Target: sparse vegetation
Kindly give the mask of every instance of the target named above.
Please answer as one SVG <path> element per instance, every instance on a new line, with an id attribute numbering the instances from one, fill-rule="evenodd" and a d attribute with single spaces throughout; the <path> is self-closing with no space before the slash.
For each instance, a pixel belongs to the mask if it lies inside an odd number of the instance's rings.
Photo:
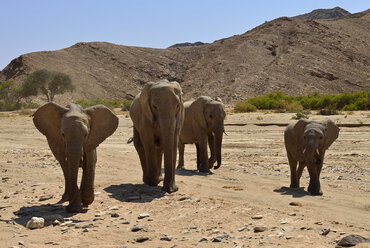
<path id="1" fill-rule="evenodd" d="M 132 101 L 133 100 L 124 100 L 122 103 L 122 111 L 128 111 L 130 108 Z"/>
<path id="2" fill-rule="evenodd" d="M 252 112 L 250 111 L 243 111 L 242 106 L 248 106 L 248 109 L 253 109 L 252 105 L 256 107 L 256 109 L 273 109 L 279 112 L 299 112 L 304 110 L 302 109 L 308 109 L 317 110 L 326 109 L 330 110 L 332 114 L 335 114 L 337 110 L 351 111 L 358 110 L 368 110 L 370 107 L 370 101 L 369 99 L 370 91 L 361 91 L 359 92 L 338 94 L 332 95 L 315 93 L 305 96 L 301 95 L 295 97 L 291 96 L 287 96 L 280 92 L 273 93 L 257 97 L 250 98 L 237 103 L 233 109 L 237 112 Z"/>
<path id="3" fill-rule="evenodd" d="M 15 87 L 14 81 L 6 81 L 0 84 L 0 111 L 12 111 L 17 110 L 22 108 L 26 109 L 39 107 L 39 105 L 31 103 L 24 103 L 20 102 L 21 98 L 20 92 L 20 88 L 16 86 Z"/>
<path id="4" fill-rule="evenodd" d="M 292 119 L 298 120 L 304 118 L 308 119 L 309 118 L 308 115 L 303 112 L 297 112 L 293 117 L 292 115 Z"/>
<path id="5" fill-rule="evenodd" d="M 248 112 L 255 112 L 257 109 L 258 108 L 254 105 L 250 103 L 246 100 L 244 101 L 238 102 L 234 107 L 234 111 L 237 112 L 241 113 Z"/>
<path id="6" fill-rule="evenodd" d="M 52 71 L 48 71 L 45 69 L 41 69 L 35 71 L 28 76 L 22 86 L 19 92 L 21 97 L 37 96 L 39 93 L 43 93 L 46 97 L 48 102 L 53 101 L 56 94 L 62 94 L 68 91 L 72 92 L 74 89 L 70 77 L 66 74 L 59 72 Z"/>

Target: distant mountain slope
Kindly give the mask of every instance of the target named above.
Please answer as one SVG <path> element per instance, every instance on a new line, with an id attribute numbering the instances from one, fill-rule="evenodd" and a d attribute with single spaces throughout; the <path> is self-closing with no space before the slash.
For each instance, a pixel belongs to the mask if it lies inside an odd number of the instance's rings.
<path id="1" fill-rule="evenodd" d="M 339 7 L 334 7 L 336 8 L 328 9 L 317 9 L 312 11 L 312 12 L 301 15 L 295 16 L 297 18 L 313 20 L 322 19 L 331 19 L 338 18 L 346 16 L 351 15 L 351 13 Z"/>
<path id="2" fill-rule="evenodd" d="M 178 43 L 171 46 L 169 48 L 185 47 L 194 46 L 199 46 L 204 45 L 209 43 L 205 43 L 198 41 L 193 43 L 188 42 L 182 43 Z"/>
<path id="3" fill-rule="evenodd" d="M 346 18 L 323 20 L 307 20 L 283 17 L 263 24 L 248 32 L 201 46 L 158 49 L 122 46 L 103 42 L 79 43 L 65 49 L 54 51 L 37 52 L 23 55 L 13 60 L 0 74 L 0 82 L 10 79 L 20 82 L 33 71 L 40 68 L 59 71 L 69 74 L 76 85 L 76 92 L 56 97 L 56 101 L 65 102 L 82 98 L 95 98 L 114 99 L 131 98 L 139 92 L 145 82 L 166 78 L 179 81 L 187 99 L 201 95 L 219 96 L 227 103 L 232 103 L 250 96 L 255 96 L 279 90 L 291 95 L 306 94 L 317 91 L 321 93 L 336 93 L 347 91 L 370 90 L 370 12 L 366 11 Z"/>

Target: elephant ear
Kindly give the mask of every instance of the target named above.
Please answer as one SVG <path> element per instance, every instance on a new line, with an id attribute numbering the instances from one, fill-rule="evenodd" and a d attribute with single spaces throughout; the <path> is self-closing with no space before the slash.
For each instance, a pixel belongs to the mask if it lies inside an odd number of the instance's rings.
<path id="1" fill-rule="evenodd" d="M 194 118 L 193 121 L 195 121 L 194 126 L 195 127 L 199 127 L 206 130 L 207 128 L 207 123 L 205 117 L 205 105 L 206 101 L 202 98 L 198 98 L 198 99 L 194 101 L 191 105 L 192 105 L 192 110 Z"/>
<path id="2" fill-rule="evenodd" d="M 154 122 L 153 114 L 150 105 L 150 90 L 154 83 L 150 82 L 151 83 L 147 83 L 143 89 L 140 94 L 139 101 L 141 109 L 142 112 L 147 119 L 153 124 Z"/>
<path id="3" fill-rule="evenodd" d="M 182 94 L 181 86 L 176 82 L 172 82 L 176 84 L 176 86 L 174 91 L 177 96 L 178 96 L 180 103 L 180 108 L 178 114 L 176 118 L 177 119 L 176 124 L 176 129 L 179 130 L 181 129 L 183 124 L 184 118 L 184 108 Z"/>
<path id="4" fill-rule="evenodd" d="M 109 109 L 103 105 L 95 105 L 84 110 L 90 118 L 90 131 L 87 138 L 84 148 L 85 152 L 93 150 L 108 137 L 114 133 L 118 126 L 118 117 Z"/>
<path id="5" fill-rule="evenodd" d="M 63 138 L 61 134 L 61 121 L 62 117 L 69 109 L 61 106 L 52 102 L 49 102 L 38 109 L 33 115 L 33 121 L 35 126 L 42 134 L 46 136 L 50 147 L 54 155 L 58 158 L 60 157 L 57 153 L 58 148 L 64 148 L 64 143 Z"/>
<path id="6" fill-rule="evenodd" d="M 305 126 L 310 122 L 306 119 L 299 119 L 294 125 L 292 129 L 293 135 L 294 138 L 295 136 L 295 141 L 297 145 L 299 145 L 303 144 L 304 130 Z"/>
<path id="7" fill-rule="evenodd" d="M 326 119 L 321 122 L 324 125 L 325 129 L 325 137 L 324 148 L 325 150 L 329 148 L 334 141 L 338 138 L 339 134 L 339 128 L 333 121 L 329 119 Z"/>

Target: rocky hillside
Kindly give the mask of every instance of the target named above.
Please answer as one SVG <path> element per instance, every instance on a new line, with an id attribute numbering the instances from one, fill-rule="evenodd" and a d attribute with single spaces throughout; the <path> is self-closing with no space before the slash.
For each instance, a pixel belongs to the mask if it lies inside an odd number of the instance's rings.
<path id="1" fill-rule="evenodd" d="M 171 46 L 169 48 L 185 47 L 194 46 L 199 46 L 204 45 L 209 43 L 205 43 L 198 41 L 193 43 L 188 42 L 182 43 L 178 43 Z"/>
<path id="2" fill-rule="evenodd" d="M 339 7 L 334 7 L 336 8 L 328 9 L 317 9 L 312 11 L 312 12 L 297 16 L 296 15 L 297 18 L 313 20 L 322 19 L 333 19 L 342 17 L 346 16 L 351 15 L 351 13 Z"/>
<path id="3" fill-rule="evenodd" d="M 0 74 L 0 82 L 11 79 L 20 82 L 33 71 L 40 68 L 59 71 L 69 74 L 76 86 L 76 92 L 57 97 L 56 101 L 65 102 L 82 98 L 95 98 L 114 99 L 131 98 L 139 92 L 145 82 L 165 78 L 178 81 L 182 86 L 186 99 L 200 95 L 220 96 L 225 102 L 230 103 L 252 96 L 278 91 L 293 95 L 311 93 L 317 91 L 321 93 L 336 93 L 346 91 L 370 90 L 370 10 L 343 18 L 323 20 L 310 20 L 283 17 L 263 24 L 245 33 L 200 46 L 182 47 L 159 49 L 126 46 L 100 42 L 78 43 L 66 49 L 25 54 L 13 60 Z"/>

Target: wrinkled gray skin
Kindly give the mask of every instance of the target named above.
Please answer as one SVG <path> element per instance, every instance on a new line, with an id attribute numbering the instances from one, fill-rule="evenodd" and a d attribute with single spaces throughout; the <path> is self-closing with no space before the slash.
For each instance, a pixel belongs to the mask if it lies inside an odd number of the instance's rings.
<path id="1" fill-rule="evenodd" d="M 55 157 L 59 162 L 62 168 L 65 179 L 65 191 L 62 197 L 62 201 L 69 201 L 69 205 L 66 207 L 67 212 L 82 212 L 81 203 L 86 206 L 92 203 L 94 199 L 94 187 L 95 167 L 97 159 L 96 151 L 96 147 L 115 131 L 118 125 L 118 117 L 106 107 L 102 105 L 98 105 L 84 109 L 79 105 L 71 104 L 66 107 L 50 102 L 41 107 L 34 113 L 33 121 L 37 129 L 46 136 L 50 148 Z M 82 166 L 83 172 L 80 188 L 77 185 L 78 168 Z"/>
<path id="2" fill-rule="evenodd" d="M 164 155 L 164 166 L 165 176 L 162 190 L 170 193 L 179 190 L 175 183 L 175 168 L 179 135 L 181 129 L 183 124 L 184 115 L 181 86 L 176 82 L 168 82 L 166 79 L 155 83 L 150 83 L 146 84 L 142 92 L 135 97 L 130 108 L 130 116 L 133 122 L 133 142 L 139 156 L 143 172 L 143 182 L 151 186 L 156 186 L 162 180 L 161 173 L 162 155 Z"/>
<path id="3" fill-rule="evenodd" d="M 191 144 L 195 143 L 197 150 L 197 169 L 201 172 L 209 172 L 215 162 L 217 161 L 217 166 L 213 167 L 216 169 L 220 167 L 221 163 L 221 153 L 222 141 L 224 130 L 224 121 L 226 114 L 224 110 L 224 107 L 221 101 L 215 100 L 207 96 L 202 96 L 193 101 L 184 102 L 185 114 L 185 121 L 180 135 L 179 148 L 179 163 L 177 168 L 184 168 L 184 152 L 185 144 Z M 210 146 L 211 156 L 208 160 L 207 143 Z"/>
<path id="4" fill-rule="evenodd" d="M 339 134 L 339 129 L 337 125 L 329 119 L 326 119 L 321 122 L 309 121 L 306 119 L 302 119 L 289 125 L 285 130 L 284 135 L 285 145 L 289 162 L 291 174 L 291 181 L 290 188 L 299 188 L 299 181 L 305 166 L 307 166 L 310 178 L 308 190 L 312 195 L 322 195 L 323 193 L 321 189 L 319 179 L 324 159 L 325 152 L 337 138 Z M 299 162 L 299 166 L 297 171 L 297 162 Z"/>

